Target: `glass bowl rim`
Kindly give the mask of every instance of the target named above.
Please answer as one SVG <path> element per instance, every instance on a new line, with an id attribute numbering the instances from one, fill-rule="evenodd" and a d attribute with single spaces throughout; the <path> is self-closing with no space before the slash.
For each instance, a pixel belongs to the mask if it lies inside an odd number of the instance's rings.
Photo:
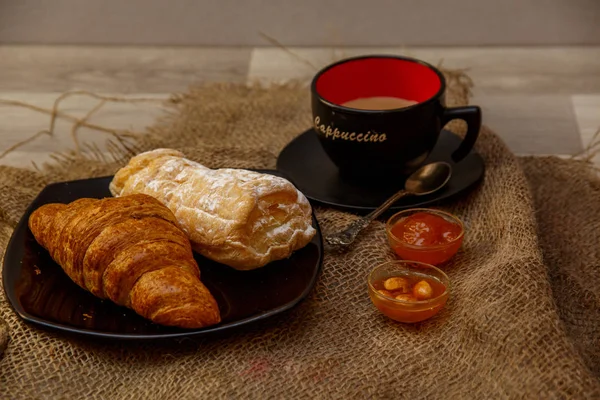
<path id="1" fill-rule="evenodd" d="M 406 247 L 417 250 L 440 249 L 446 248 L 450 246 L 463 238 L 465 233 L 464 223 L 459 218 L 452 214 L 444 211 L 430 208 L 413 208 L 404 210 L 398 212 L 389 217 L 386 223 L 386 231 L 389 236 Z M 407 243 L 395 236 L 392 232 L 393 224 L 390 222 L 402 214 L 407 214 L 410 212 L 426 212 L 432 214 L 440 214 L 447 217 L 460 226 L 461 230 L 459 235 L 453 240 L 444 244 L 425 246 L 416 245 Z"/>
<path id="2" fill-rule="evenodd" d="M 403 260 L 394 260 L 379 264 L 369 273 L 368 280 L 368 288 L 377 296 L 385 300 L 404 305 L 410 304 L 411 305 L 426 305 L 434 302 L 434 301 L 450 294 L 450 279 L 442 270 L 433 265 L 417 261 Z M 419 264 L 436 271 L 442 275 L 446 282 L 442 282 L 446 288 L 443 293 L 433 298 L 425 300 L 410 301 L 400 300 L 382 294 L 373 286 L 371 278 L 375 271 L 379 270 L 380 268 L 394 264 L 392 265 Z"/>

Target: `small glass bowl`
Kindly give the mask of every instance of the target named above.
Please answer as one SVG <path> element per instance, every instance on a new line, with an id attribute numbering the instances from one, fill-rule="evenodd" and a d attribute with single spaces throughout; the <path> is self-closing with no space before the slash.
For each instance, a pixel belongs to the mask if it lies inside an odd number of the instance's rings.
<path id="1" fill-rule="evenodd" d="M 450 295 L 450 283 L 446 274 L 435 266 L 423 263 L 411 261 L 391 261 L 380 265 L 373 269 L 368 278 L 368 289 L 370 298 L 376 308 L 385 315 L 393 320 L 405 323 L 415 323 L 429 319 L 439 312 L 445 305 Z M 436 283 L 433 287 L 435 296 L 427 300 L 415 301 L 399 300 L 381 293 L 374 285 L 381 281 L 393 277 L 404 277 L 411 280 L 424 279 Z"/>
<path id="2" fill-rule="evenodd" d="M 393 250 L 401 259 L 421 262 L 434 265 L 438 265 L 444 263 L 456 254 L 461 247 L 464 237 L 465 230 L 464 225 L 460 219 L 453 215 L 442 211 L 431 209 L 419 208 L 400 211 L 389 218 L 386 224 L 386 231 L 389 243 Z M 460 233 L 458 237 L 452 241 L 444 244 L 426 246 L 410 244 L 403 241 L 392 233 L 392 229 L 399 221 L 416 213 L 427 213 L 439 216 L 449 222 L 460 226 Z"/>

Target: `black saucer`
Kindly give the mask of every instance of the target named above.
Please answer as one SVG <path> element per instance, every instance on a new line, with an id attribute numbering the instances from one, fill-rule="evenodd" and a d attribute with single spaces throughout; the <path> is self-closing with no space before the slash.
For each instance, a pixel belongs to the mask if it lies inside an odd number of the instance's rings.
<path id="1" fill-rule="evenodd" d="M 277 169 L 284 174 L 311 200 L 351 211 L 368 211 L 374 209 L 397 191 L 403 188 L 406 177 L 388 175 L 384 184 L 368 185 L 343 180 L 340 176 L 337 168 L 325 153 L 311 128 L 294 139 L 281 152 L 277 161 Z M 484 162 L 480 155 L 473 151 L 461 161 L 456 163 L 451 160 L 451 155 L 462 141 L 449 131 L 443 130 L 436 146 L 425 163 L 436 161 L 446 161 L 452 165 L 452 177 L 445 188 L 431 195 L 417 197 L 413 196 L 402 199 L 390 209 L 397 210 L 428 205 L 444 200 L 470 189 L 482 179 L 484 174 Z"/>

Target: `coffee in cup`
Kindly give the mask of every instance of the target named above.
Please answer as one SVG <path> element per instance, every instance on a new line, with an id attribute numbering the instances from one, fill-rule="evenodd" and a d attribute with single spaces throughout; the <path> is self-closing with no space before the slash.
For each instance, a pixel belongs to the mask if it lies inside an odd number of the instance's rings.
<path id="1" fill-rule="evenodd" d="M 416 101 L 395 97 L 383 96 L 377 96 L 373 97 L 363 97 L 348 101 L 342 104 L 345 107 L 366 110 L 385 110 L 402 108 L 417 104 Z"/>

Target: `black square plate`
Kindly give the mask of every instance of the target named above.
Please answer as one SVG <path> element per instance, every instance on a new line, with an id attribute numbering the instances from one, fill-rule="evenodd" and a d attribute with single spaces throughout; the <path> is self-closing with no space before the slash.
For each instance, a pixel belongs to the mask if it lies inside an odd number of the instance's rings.
<path id="1" fill-rule="evenodd" d="M 30 214 L 39 207 L 48 203 L 67 203 L 83 197 L 100 198 L 111 196 L 108 187 L 112 177 L 97 178 L 52 184 L 43 189 L 21 218 L 8 244 L 3 263 L 3 282 L 6 295 L 14 309 L 24 320 L 48 328 L 96 337 L 119 339 L 159 339 L 196 336 L 225 331 L 284 312 L 297 304 L 307 296 L 315 284 L 321 268 L 323 252 L 321 233 L 313 214 L 313 225 L 318 232 L 308 245 L 292 254 L 288 259 L 277 261 L 253 271 L 238 271 L 195 254 L 201 273 L 201 279 L 216 299 L 220 309 L 222 320 L 220 324 L 202 329 L 188 330 L 157 325 L 126 308 L 118 306 L 107 300 L 102 300 L 77 286 L 50 257 L 47 251 L 36 242 L 27 224 Z M 276 175 L 281 175 L 275 171 L 259 171 Z"/>

